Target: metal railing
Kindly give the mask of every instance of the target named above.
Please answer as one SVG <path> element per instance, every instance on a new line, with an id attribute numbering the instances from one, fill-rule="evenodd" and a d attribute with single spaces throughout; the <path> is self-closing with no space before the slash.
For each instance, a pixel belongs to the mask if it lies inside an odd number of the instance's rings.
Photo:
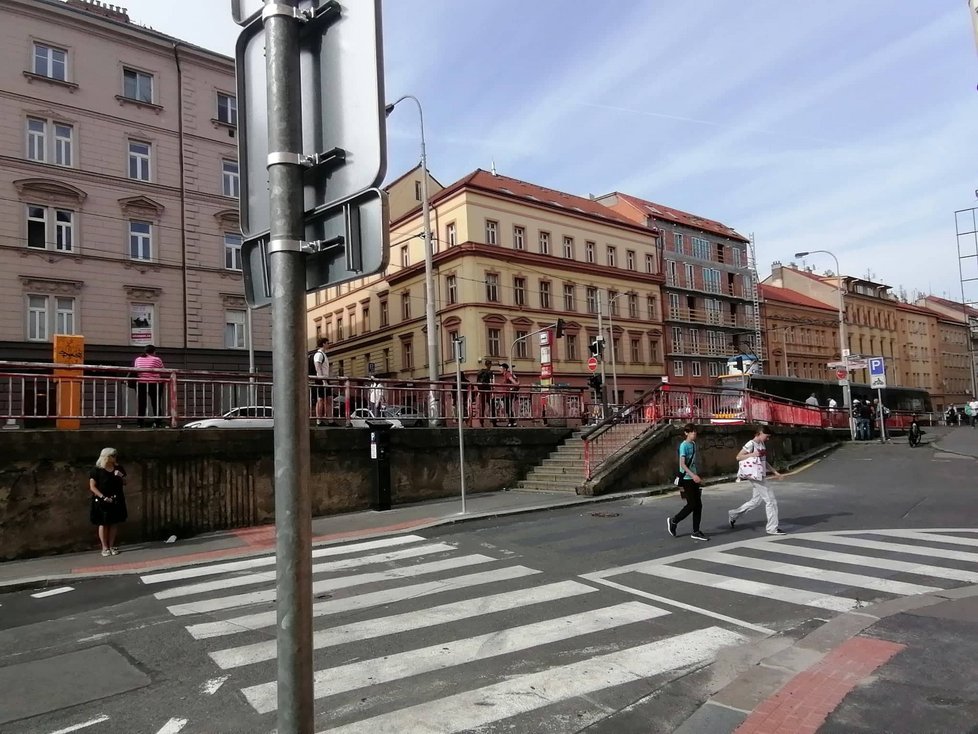
<path id="1" fill-rule="evenodd" d="M 166 369 L 156 370 L 97 365 L 69 365 L 0 361 L 0 421 L 18 421 L 26 427 L 54 427 L 58 419 L 75 419 L 83 425 L 119 425 L 143 422 L 177 427 L 190 420 L 219 417 L 241 407 L 269 407 L 272 403 L 272 377 L 264 374 Z M 589 412 L 585 388 L 542 388 L 530 385 L 513 389 L 509 386 L 463 384 L 462 411 L 458 409 L 455 382 L 406 381 L 336 377 L 323 380 L 309 378 L 310 420 L 342 425 L 373 418 L 396 418 L 406 427 L 424 425 L 435 419 L 463 420 L 467 426 L 530 425 L 580 425 Z M 317 416 L 317 403 L 322 399 L 321 416 Z M 258 415 L 271 415 L 266 409 Z M 436 399 L 429 402 L 429 393 Z"/>

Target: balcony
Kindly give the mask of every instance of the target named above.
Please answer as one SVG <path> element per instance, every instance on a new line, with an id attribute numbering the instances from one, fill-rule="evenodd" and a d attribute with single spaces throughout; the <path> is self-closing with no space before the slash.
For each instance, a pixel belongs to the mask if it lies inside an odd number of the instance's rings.
<path id="1" fill-rule="evenodd" d="M 739 314 L 735 317 L 724 311 L 710 311 L 703 309 L 677 308 L 671 306 L 668 310 L 668 321 L 674 321 L 711 326 L 754 330 L 755 326 L 754 318 L 747 314 Z"/>
<path id="2" fill-rule="evenodd" d="M 668 352 L 669 356 L 680 356 L 706 358 L 723 358 L 739 353 L 732 345 L 723 346 L 721 345 L 697 344 L 690 344 L 683 342 L 670 345 Z"/>

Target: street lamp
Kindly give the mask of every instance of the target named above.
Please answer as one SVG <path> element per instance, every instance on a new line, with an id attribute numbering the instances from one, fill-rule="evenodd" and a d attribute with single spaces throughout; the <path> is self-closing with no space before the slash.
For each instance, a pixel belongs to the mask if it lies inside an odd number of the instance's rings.
<path id="1" fill-rule="evenodd" d="M 847 380 L 843 388 L 844 406 L 848 409 L 851 439 L 855 441 L 855 431 L 851 407 L 851 393 L 848 381 L 848 352 L 844 313 L 844 286 L 838 259 L 835 254 L 827 250 L 815 250 L 795 253 L 795 258 L 801 258 L 813 254 L 825 254 L 830 256 L 835 263 L 838 282 L 838 316 L 839 326 L 840 356 L 846 368 Z"/>
<path id="2" fill-rule="evenodd" d="M 617 299 L 629 294 L 622 292 L 609 299 L 608 306 L 608 314 L 610 345 L 610 353 L 613 377 L 614 403 L 617 404 L 619 394 L 618 387 L 616 364 L 615 344 L 613 326 L 613 319 L 614 303 Z"/>
<path id="3" fill-rule="evenodd" d="M 386 115 L 389 116 L 397 105 L 404 100 L 412 100 L 416 105 L 419 113 L 421 144 L 421 161 L 422 173 L 421 188 L 424 247 L 425 275 L 425 299 L 429 392 L 429 415 L 437 426 L 440 413 L 435 390 L 435 386 L 439 378 L 439 366 L 437 357 L 438 345 L 438 337 L 435 320 L 435 295 L 432 257 L 432 242 L 428 185 L 428 173 L 422 104 L 415 95 L 405 95 L 385 107 Z"/>

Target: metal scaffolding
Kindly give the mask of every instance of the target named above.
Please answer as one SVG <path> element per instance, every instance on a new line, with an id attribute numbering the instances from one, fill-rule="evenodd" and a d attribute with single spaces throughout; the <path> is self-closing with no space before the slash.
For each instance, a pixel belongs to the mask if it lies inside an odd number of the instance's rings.
<path id="1" fill-rule="evenodd" d="M 971 393 L 973 397 L 978 393 L 978 368 L 975 345 L 978 340 L 978 285 L 978 207 L 955 211 L 955 217 L 962 309 L 965 320 L 969 327 L 969 338 L 968 342 L 971 368 Z"/>

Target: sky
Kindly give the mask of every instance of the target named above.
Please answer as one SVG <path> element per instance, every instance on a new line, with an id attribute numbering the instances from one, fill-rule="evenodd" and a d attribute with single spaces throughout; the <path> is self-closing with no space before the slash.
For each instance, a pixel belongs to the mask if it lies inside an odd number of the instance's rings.
<path id="1" fill-rule="evenodd" d="M 751 0 L 604 0 L 598 4 L 563 0 L 384 0 L 385 93 L 390 101 L 410 92 L 423 102 L 429 169 L 445 185 L 480 167 L 526 181 L 583 196 L 618 190 L 723 222 L 755 238 L 759 276 L 766 277 L 773 261 L 805 263 L 821 272 L 835 267 L 827 255 L 795 259 L 794 252 L 826 248 L 838 256 L 842 271 L 906 290 L 961 297 L 954 211 L 977 206 L 978 51 L 965 0 L 883 2 Z M 112 0 L 128 8 L 132 21 L 231 56 L 239 29 L 230 18 L 230 0 Z M 418 121 L 411 107 L 403 106 L 388 119 L 388 182 L 419 162 Z M 978 259 L 971 259 L 966 274 L 978 277 Z M 978 300 L 978 290 L 969 290 L 966 298 Z"/>

